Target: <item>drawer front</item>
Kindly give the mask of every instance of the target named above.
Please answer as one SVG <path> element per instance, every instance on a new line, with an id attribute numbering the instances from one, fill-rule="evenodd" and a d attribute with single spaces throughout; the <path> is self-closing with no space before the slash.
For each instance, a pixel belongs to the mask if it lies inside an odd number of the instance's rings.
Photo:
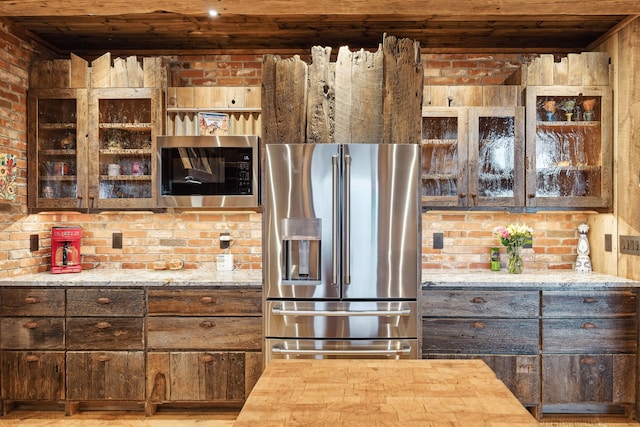
<path id="1" fill-rule="evenodd" d="M 260 290 L 148 290 L 148 314 L 153 315 L 182 315 L 205 316 L 234 316 L 261 315 L 262 309 L 262 296 Z"/>
<path id="2" fill-rule="evenodd" d="M 189 349 L 240 350 L 251 350 L 262 349 L 262 334 L 261 319 L 257 317 L 192 317 L 188 318 L 166 317 L 150 317 L 148 321 L 148 347 L 152 349 Z"/>
<path id="3" fill-rule="evenodd" d="M 0 320 L 0 345 L 2 349 L 40 349 L 45 350 L 64 349 L 64 318 L 29 318 L 20 317 L 16 318 L 4 318 Z"/>
<path id="4" fill-rule="evenodd" d="M 104 316 L 143 316 L 145 308 L 144 290 L 140 289 L 125 290 L 119 289 L 67 289 L 67 316 L 95 316 L 99 317 Z"/>
<path id="5" fill-rule="evenodd" d="M 637 347 L 636 318 L 627 318 L 558 319 L 542 319 L 542 351 L 548 353 L 634 353 Z"/>
<path id="6" fill-rule="evenodd" d="M 429 290 L 423 291 L 421 305 L 421 315 L 429 317 L 494 317 L 517 318 L 536 318 L 539 314 L 539 294 L 535 291 L 510 292 L 504 291 L 485 291 Z"/>
<path id="7" fill-rule="evenodd" d="M 62 289 L 46 289 L 36 288 L 32 289 L 14 288 L 2 288 L 0 291 L 0 313 L 4 316 L 64 316 L 65 312 L 65 291 Z"/>
<path id="8" fill-rule="evenodd" d="M 423 319 L 422 325 L 423 329 L 423 350 L 428 353 L 456 353 L 477 354 L 481 353 L 494 354 L 537 354 L 539 347 L 539 327 L 537 319 L 496 319 L 480 318 L 478 319 Z"/>
<path id="9" fill-rule="evenodd" d="M 66 338 L 67 348 L 71 350 L 135 350 L 144 348 L 143 318 L 111 318 L 113 317 L 102 318 L 88 317 L 90 318 L 68 318 L 66 324 Z"/>
<path id="10" fill-rule="evenodd" d="M 636 297 L 634 293 L 625 291 L 617 292 L 604 292 L 600 291 L 588 292 L 573 292 L 551 291 L 544 291 L 542 298 L 542 315 L 545 317 L 586 317 L 609 316 L 613 317 L 624 316 L 633 316 L 636 312 Z"/>

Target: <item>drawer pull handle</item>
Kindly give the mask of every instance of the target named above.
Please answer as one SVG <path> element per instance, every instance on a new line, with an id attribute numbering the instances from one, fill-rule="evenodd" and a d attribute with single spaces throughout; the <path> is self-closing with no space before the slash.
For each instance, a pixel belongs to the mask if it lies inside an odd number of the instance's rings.
<path id="1" fill-rule="evenodd" d="M 210 363 L 214 360 L 213 356 L 209 355 L 204 355 L 200 356 L 200 361 L 203 363 Z"/>
<path id="2" fill-rule="evenodd" d="M 39 327 L 38 323 L 33 321 L 32 321 L 25 323 L 23 326 L 27 329 L 35 329 Z"/>
<path id="3" fill-rule="evenodd" d="M 101 362 L 106 362 L 111 360 L 111 357 L 108 356 L 103 354 L 98 356 L 97 360 Z"/>
<path id="4" fill-rule="evenodd" d="M 486 324 L 482 322 L 475 322 L 470 326 L 474 329 L 484 329 L 486 328 Z"/>
<path id="5" fill-rule="evenodd" d="M 482 303 L 486 303 L 487 301 L 482 297 L 474 297 L 471 301 L 472 303 L 477 304 Z"/>
<path id="6" fill-rule="evenodd" d="M 215 327 L 215 323 L 211 321 L 202 321 L 199 326 L 202 328 L 211 328 Z"/>
<path id="7" fill-rule="evenodd" d="M 215 301 L 212 297 L 206 296 L 207 297 L 202 297 L 201 302 L 204 304 L 210 304 L 215 303 Z"/>
<path id="8" fill-rule="evenodd" d="M 596 363 L 596 359 L 592 357 L 586 357 L 582 359 L 581 358 L 581 363 L 584 364 L 588 365 L 592 365 Z"/>
<path id="9" fill-rule="evenodd" d="M 25 298 L 24 301 L 27 304 L 35 304 L 39 302 L 37 298 L 35 297 L 29 296 Z"/>
<path id="10" fill-rule="evenodd" d="M 111 299 L 106 297 L 101 297 L 97 299 L 97 303 L 101 305 L 107 305 L 112 303 Z"/>
<path id="11" fill-rule="evenodd" d="M 589 322 L 582 324 L 582 329 L 596 329 L 597 327 L 597 325 L 593 323 Z"/>
<path id="12" fill-rule="evenodd" d="M 40 361 L 40 358 L 38 356 L 34 355 L 27 355 L 25 358 L 26 361 L 32 363 L 32 362 L 36 362 Z"/>
<path id="13" fill-rule="evenodd" d="M 109 322 L 103 321 L 105 322 L 100 322 L 96 324 L 96 328 L 101 329 L 107 329 L 112 327 L 112 326 Z"/>
<path id="14" fill-rule="evenodd" d="M 583 303 L 590 304 L 597 302 L 597 299 L 593 297 L 586 297 L 583 299 Z"/>

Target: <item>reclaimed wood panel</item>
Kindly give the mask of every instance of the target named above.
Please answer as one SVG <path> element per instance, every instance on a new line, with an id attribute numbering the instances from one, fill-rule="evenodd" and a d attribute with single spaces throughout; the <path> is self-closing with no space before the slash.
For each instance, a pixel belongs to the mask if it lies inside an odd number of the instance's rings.
<path id="1" fill-rule="evenodd" d="M 543 318 L 541 330 L 543 339 L 542 344 L 542 351 L 548 353 L 635 353 L 637 348 L 637 327 L 635 318 L 577 318 L 553 319 Z"/>
<path id="2" fill-rule="evenodd" d="M 0 347 L 3 349 L 32 349 L 49 350 L 64 349 L 64 333 L 65 329 L 63 317 L 10 317 L 0 319 Z"/>
<path id="3" fill-rule="evenodd" d="M 537 291 L 522 291 L 518 292 L 504 291 L 489 291 L 429 290 L 424 292 L 421 301 L 421 312 L 423 316 L 434 317 L 491 317 L 536 318 L 539 314 L 539 295 Z"/>
<path id="4" fill-rule="evenodd" d="M 71 350 L 140 350 L 144 348 L 144 327 L 142 318 L 119 318 L 114 317 L 100 318 L 90 317 L 86 318 L 82 317 L 75 317 L 66 319 L 66 347 Z"/>
<path id="5" fill-rule="evenodd" d="M 142 316 L 145 311 L 145 295 L 143 289 L 67 289 L 67 316 Z"/>
<path id="6" fill-rule="evenodd" d="M 257 317 L 151 317 L 147 321 L 147 344 L 149 349 L 186 349 L 245 350 L 257 350 L 262 348 L 262 319 Z"/>
<path id="7" fill-rule="evenodd" d="M 35 288 L 28 289 L 22 288 L 5 288 L 0 289 L 0 313 L 4 316 L 64 316 L 65 312 L 65 293 L 64 289 L 57 289 Z"/>
<path id="8" fill-rule="evenodd" d="M 308 68 L 309 74 L 309 86 L 307 114 L 307 124 L 306 137 L 308 143 L 335 143 L 333 126 L 335 122 L 335 65 L 330 62 L 331 48 L 315 46 L 311 51 L 312 61 Z"/>
<path id="9" fill-rule="evenodd" d="M 544 291 L 542 297 L 542 313 L 543 317 L 560 317 L 564 318 L 573 317 L 598 317 L 602 316 L 617 317 L 622 317 L 635 316 L 636 312 L 636 293 L 629 291 L 608 291 L 604 292 L 566 291 Z"/>
<path id="10" fill-rule="evenodd" d="M 64 373 L 65 369 L 65 353 L 57 351 L 37 352 L 21 352 L 5 351 L 2 355 L 2 397 L 7 400 L 37 400 L 54 401 L 64 399 L 65 393 Z"/>

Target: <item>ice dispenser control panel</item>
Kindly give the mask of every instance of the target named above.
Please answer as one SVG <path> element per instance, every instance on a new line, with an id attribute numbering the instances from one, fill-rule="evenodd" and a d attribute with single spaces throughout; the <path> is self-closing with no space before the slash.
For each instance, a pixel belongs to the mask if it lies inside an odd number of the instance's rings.
<path id="1" fill-rule="evenodd" d="M 283 273 L 282 282 L 285 284 L 312 284 L 321 280 L 320 274 L 321 256 L 321 237 L 322 227 L 320 218 L 284 218 L 282 221 L 283 238 L 282 239 L 282 269 Z"/>

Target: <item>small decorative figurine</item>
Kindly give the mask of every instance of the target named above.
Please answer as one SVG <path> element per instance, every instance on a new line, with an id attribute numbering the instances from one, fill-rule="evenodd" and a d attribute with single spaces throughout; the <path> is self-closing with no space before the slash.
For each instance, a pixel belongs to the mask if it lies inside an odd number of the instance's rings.
<path id="1" fill-rule="evenodd" d="M 588 225 L 583 223 L 578 226 L 578 230 L 580 234 L 577 246 L 577 252 L 578 254 L 575 265 L 575 271 L 582 273 L 589 273 L 592 271 L 591 262 L 589 255 L 590 251 L 589 243 L 587 239 L 587 233 L 589 229 Z"/>

